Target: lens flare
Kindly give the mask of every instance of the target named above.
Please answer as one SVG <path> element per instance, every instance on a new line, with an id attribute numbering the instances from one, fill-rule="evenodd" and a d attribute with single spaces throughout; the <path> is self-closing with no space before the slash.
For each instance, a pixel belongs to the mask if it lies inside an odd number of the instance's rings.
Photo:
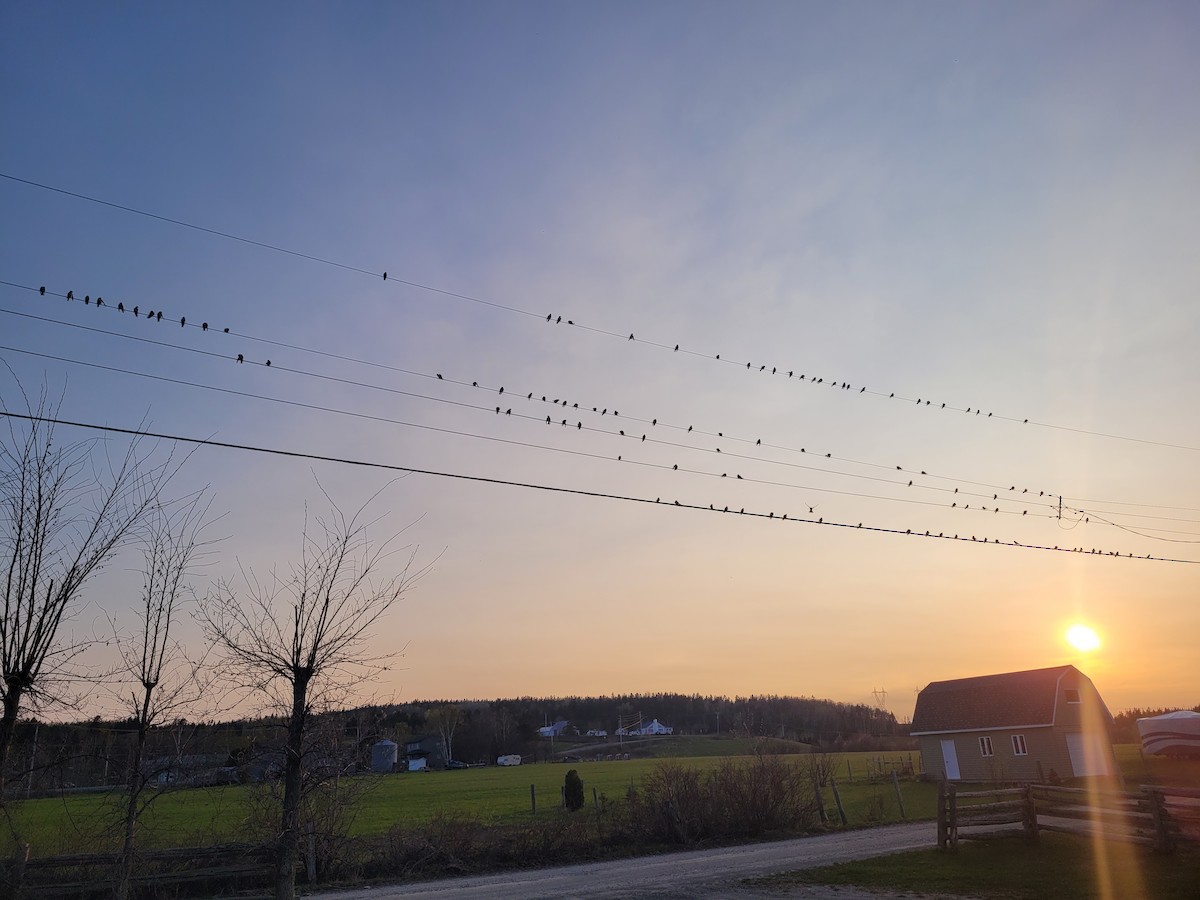
<path id="1" fill-rule="evenodd" d="M 1095 631 L 1087 625 L 1074 624 L 1066 632 L 1066 641 L 1078 651 L 1085 652 L 1093 651 L 1101 647 L 1101 640 Z"/>

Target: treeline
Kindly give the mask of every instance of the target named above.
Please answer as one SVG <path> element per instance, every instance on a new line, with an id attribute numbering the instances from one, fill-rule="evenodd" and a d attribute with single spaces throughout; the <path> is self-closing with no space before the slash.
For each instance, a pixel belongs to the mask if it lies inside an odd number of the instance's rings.
<path id="1" fill-rule="evenodd" d="M 537 737 L 537 729 L 564 719 L 570 723 L 569 738 L 592 730 L 605 731 L 613 739 L 620 724 L 629 727 L 655 719 L 674 730 L 674 735 L 728 735 L 775 737 L 832 748 L 905 733 L 892 713 L 874 707 L 813 698 L 766 695 L 733 698 L 695 694 L 654 693 L 588 697 L 527 697 L 491 700 L 446 700 L 414 702 L 393 707 L 381 718 L 382 731 L 392 731 L 396 740 L 438 731 L 430 721 L 430 711 L 447 708 L 461 710 L 461 720 L 453 736 L 453 755 L 468 761 L 491 759 L 508 752 L 538 756 L 548 751 L 547 742 Z"/>
<path id="2" fill-rule="evenodd" d="M 891 713 L 871 706 L 812 698 L 765 695 L 733 698 L 694 694 L 651 693 L 593 697 L 526 697 L 490 700 L 435 700 L 370 706 L 318 716 L 314 721 L 313 753 L 364 767 L 369 766 L 371 745 L 386 737 L 399 743 L 401 756 L 409 739 L 449 733 L 451 756 L 468 762 L 490 761 L 503 754 L 520 754 L 533 760 L 549 758 L 550 743 L 537 735 L 538 728 L 564 719 L 570 723 L 569 737 L 592 730 L 606 730 L 613 740 L 619 723 L 628 727 L 656 719 L 679 735 L 726 735 L 782 738 L 828 749 L 873 749 L 906 732 Z M 33 795 L 57 790 L 120 784 L 125 780 L 135 722 L 96 719 L 83 722 L 50 723 L 27 720 L 18 724 L 9 765 L 9 793 Z M 283 722 L 268 718 L 220 722 L 192 722 L 182 718 L 152 730 L 147 751 L 150 778 L 215 778 L 217 769 L 234 770 L 241 780 L 261 775 L 281 745 Z"/>

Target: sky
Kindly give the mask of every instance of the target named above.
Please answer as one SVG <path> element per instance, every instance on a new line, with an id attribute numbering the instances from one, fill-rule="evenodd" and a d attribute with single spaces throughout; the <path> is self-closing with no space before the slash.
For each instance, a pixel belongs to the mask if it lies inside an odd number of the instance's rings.
<path id="1" fill-rule="evenodd" d="M 3 408 L 22 411 L 18 385 L 62 395 L 62 419 L 412 469 L 419 473 L 207 446 L 193 451 L 173 487 L 211 487 L 218 548 L 192 580 L 195 591 L 297 558 L 306 505 L 370 506 L 373 539 L 411 542 L 430 570 L 376 630 L 374 650 L 397 655 L 391 672 L 361 694 L 398 700 L 659 692 L 802 695 L 884 705 L 903 720 L 929 681 L 1072 663 L 1092 677 L 1111 709 L 1200 703 L 1196 661 L 1200 620 L 1200 302 L 1200 56 L 1200 10 L 1192 3 L 348 3 L 165 4 L 8 3 L 0 14 L 0 353 Z M 84 632 L 113 617 L 126 628 L 140 581 L 129 553 L 91 582 L 71 627 Z M 1101 635 L 1099 650 L 1078 652 L 1062 636 L 1080 621 Z"/>

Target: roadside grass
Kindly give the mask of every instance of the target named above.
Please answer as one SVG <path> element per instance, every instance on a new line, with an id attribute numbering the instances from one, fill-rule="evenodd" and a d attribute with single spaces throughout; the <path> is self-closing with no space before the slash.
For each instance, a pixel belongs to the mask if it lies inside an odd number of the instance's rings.
<path id="1" fill-rule="evenodd" d="M 538 819 L 560 812 L 560 791 L 567 770 L 576 767 L 584 783 L 586 806 L 579 816 L 594 812 L 593 793 L 610 801 L 620 801 L 662 762 L 658 758 L 615 761 L 474 768 L 464 770 L 357 776 L 351 779 L 356 795 L 348 833 L 352 836 L 384 835 L 393 828 L 423 825 L 435 819 L 465 819 L 487 826 L 525 823 L 531 820 L 530 785 L 535 789 Z M 7 803 L 0 821 L 0 852 L 7 852 L 19 841 L 29 842 L 35 857 L 115 848 L 124 794 L 76 794 Z M 196 846 L 251 839 L 253 794 L 263 788 L 246 786 L 173 789 L 158 795 L 143 816 L 139 842 L 145 848 Z M 834 760 L 840 771 L 838 783 L 850 827 L 901 820 L 891 779 L 869 784 L 863 777 L 869 766 L 907 761 L 912 753 L 837 754 Z M 901 787 L 907 820 L 934 817 L 937 785 L 902 778 Z M 715 769 L 726 756 L 679 756 L 678 762 L 705 772 Z M 821 792 L 831 825 L 840 825 L 830 787 Z M 844 780 L 848 762 L 855 781 Z M 807 754 L 787 757 L 803 764 Z"/>
<path id="2" fill-rule="evenodd" d="M 1196 900 L 1200 883 L 1200 850 L 1184 847 L 1172 855 L 1157 855 L 1143 848 L 1128 845 L 1104 844 L 1104 855 L 1111 865 L 1096 865 L 1097 855 L 1088 839 L 1045 833 L 1034 846 L 1026 844 L 1020 837 L 963 843 L 955 853 L 932 849 L 810 869 L 747 880 L 748 885 L 778 889 L 796 885 L 858 886 L 862 888 L 1015 900 L 1092 900 L 1097 897 Z"/>

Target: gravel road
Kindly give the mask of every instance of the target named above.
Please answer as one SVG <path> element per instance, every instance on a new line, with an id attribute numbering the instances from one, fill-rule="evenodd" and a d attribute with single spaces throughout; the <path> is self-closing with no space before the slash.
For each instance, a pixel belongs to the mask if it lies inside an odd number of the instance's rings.
<path id="1" fill-rule="evenodd" d="M 320 894 L 321 900 L 398 900 L 405 897 L 426 900 L 536 900 L 540 898 L 586 898 L 598 900 L 689 900 L 693 898 L 741 900 L 773 898 L 832 898 L 852 900 L 911 897 L 915 895 L 899 893 L 881 894 L 850 888 L 800 886 L 784 890 L 748 887 L 739 883 L 745 878 L 929 847 L 936 842 L 933 822 L 889 826 L 769 843 L 677 853 L 615 861 L 389 886 L 381 886 Z"/>

